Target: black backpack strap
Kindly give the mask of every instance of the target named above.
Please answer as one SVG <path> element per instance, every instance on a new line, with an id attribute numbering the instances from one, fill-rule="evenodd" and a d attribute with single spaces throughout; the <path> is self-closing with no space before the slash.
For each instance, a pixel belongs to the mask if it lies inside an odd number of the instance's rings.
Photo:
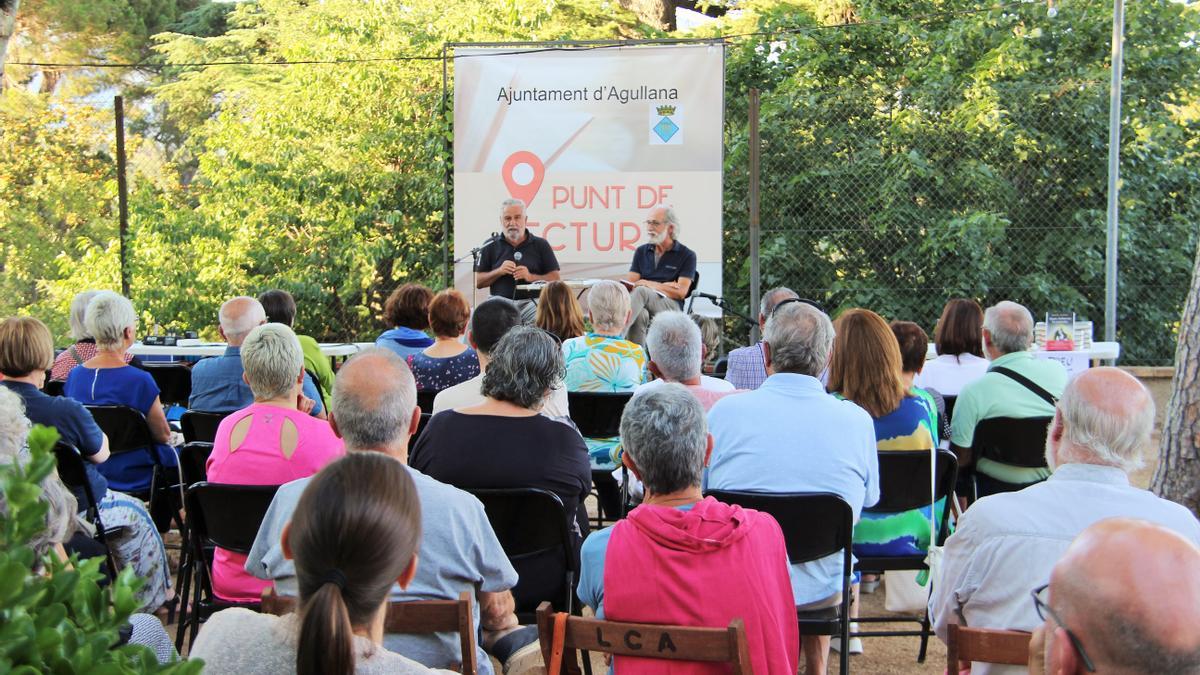
<path id="1" fill-rule="evenodd" d="M 1038 385 L 1028 378 L 1010 369 L 1003 367 L 995 367 L 988 370 L 992 372 L 1006 376 L 1027 388 L 1033 393 L 1047 402 L 1052 406 L 1056 405 L 1058 399 L 1046 390 Z"/>

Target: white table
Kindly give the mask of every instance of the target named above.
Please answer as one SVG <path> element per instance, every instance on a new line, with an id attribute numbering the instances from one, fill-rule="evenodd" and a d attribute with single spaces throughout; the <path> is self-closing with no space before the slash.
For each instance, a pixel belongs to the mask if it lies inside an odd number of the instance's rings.
<path id="1" fill-rule="evenodd" d="M 1089 349 L 1081 349 L 1070 351 L 1055 351 L 1033 350 L 1034 357 L 1038 358 L 1059 361 L 1066 369 L 1069 376 L 1073 376 L 1089 368 L 1093 360 L 1115 361 L 1120 355 L 1121 349 L 1120 342 L 1093 342 Z M 931 360 L 936 358 L 937 354 L 933 343 L 929 343 L 926 359 Z"/>
<path id="2" fill-rule="evenodd" d="M 185 339 L 174 346 L 146 345 L 137 342 L 128 349 L 130 354 L 141 356 L 170 356 L 174 357 L 191 356 L 221 356 L 227 347 L 226 343 L 214 343 Z M 362 346 L 355 343 L 320 343 L 319 346 L 323 355 L 330 357 L 346 357 L 361 351 Z M 362 343 L 364 347 L 372 343 Z"/>

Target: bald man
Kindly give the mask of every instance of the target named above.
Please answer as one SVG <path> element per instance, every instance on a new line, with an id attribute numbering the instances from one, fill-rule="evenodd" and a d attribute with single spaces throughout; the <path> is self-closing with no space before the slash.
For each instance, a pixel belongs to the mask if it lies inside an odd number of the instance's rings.
<path id="1" fill-rule="evenodd" d="M 1031 639 L 1029 668 L 1031 675 L 1081 675 L 1088 672 L 1122 674 L 1171 675 L 1200 675 L 1200 548 L 1175 533 L 1157 525 L 1134 519 L 1116 518 L 1098 522 L 1081 533 L 1053 569 L 1047 590 L 1039 592 L 1035 601 L 1044 620 Z"/>
<path id="2" fill-rule="evenodd" d="M 1047 583 L 1052 568 L 1080 532 L 1101 519 L 1132 516 L 1162 525 L 1200 545 L 1200 523 L 1188 509 L 1130 485 L 1128 474 L 1142 465 L 1142 451 L 1149 442 L 1156 410 L 1150 394 L 1136 378 L 1117 368 L 1093 368 L 1081 374 L 1068 384 L 1056 407 L 1046 443 L 1046 459 L 1053 473 L 1048 480 L 1018 491 L 998 494 L 979 500 L 961 517 L 957 531 L 946 542 L 941 578 L 931 591 L 930 610 L 935 632 L 945 641 L 949 624 L 958 623 L 980 628 L 1031 630 L 1041 622 L 1028 599 L 1031 590 Z M 972 673 L 1024 673 L 1024 669 L 976 663 Z M 1171 576 L 1156 580 L 1168 584 Z"/>
<path id="3" fill-rule="evenodd" d="M 456 599 L 464 589 L 476 595 L 476 627 L 482 626 L 485 646 L 507 669 L 526 662 L 540 663 L 536 628 L 519 628 L 511 590 L 518 577 L 497 539 L 480 502 L 470 494 L 435 480 L 409 467 L 409 472 L 418 491 L 424 524 L 416 574 L 408 588 L 393 587 L 392 600 Z M 381 452 L 407 465 L 409 440 L 420 420 L 414 377 L 402 358 L 385 348 L 368 348 L 348 360 L 335 376 L 330 422 L 335 433 L 344 440 L 347 452 Z M 277 590 L 292 595 L 297 594 L 294 563 L 284 558 L 280 544 L 282 533 L 311 477 L 281 485 L 260 527 L 244 569 L 258 578 L 275 581 Z M 431 667 L 442 668 L 461 662 L 458 634 L 384 636 L 384 646 Z M 490 658 L 482 651 L 476 654 L 480 674 L 491 674 Z"/>

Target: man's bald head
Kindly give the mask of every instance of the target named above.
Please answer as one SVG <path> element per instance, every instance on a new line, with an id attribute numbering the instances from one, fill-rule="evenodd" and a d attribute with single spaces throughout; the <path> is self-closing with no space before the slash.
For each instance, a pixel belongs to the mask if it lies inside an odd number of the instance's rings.
<path id="1" fill-rule="evenodd" d="M 985 311 L 983 328 L 988 344 L 1001 355 L 1028 350 L 1033 343 L 1034 325 L 1032 315 L 1027 308 L 1017 303 L 1009 301 L 1001 301 Z"/>
<path id="2" fill-rule="evenodd" d="M 221 332 L 228 344 L 232 346 L 240 346 L 245 339 L 254 328 L 266 322 L 266 314 L 262 304 L 255 298 L 247 296 L 238 296 L 226 301 L 219 309 L 219 321 Z"/>
<path id="3" fill-rule="evenodd" d="M 1114 466 L 1128 472 L 1141 468 L 1143 450 L 1150 440 L 1155 416 L 1155 406 L 1152 396 L 1142 383 L 1125 371 L 1110 367 L 1088 369 L 1070 381 L 1057 405 L 1055 419 L 1047 437 L 1047 461 L 1051 467 L 1067 463 L 1082 463 Z"/>
<path id="4" fill-rule="evenodd" d="M 344 438 L 348 451 L 380 451 L 402 458 L 406 457 L 407 445 L 416 409 L 416 387 L 414 377 L 403 359 L 390 350 L 379 348 L 368 348 L 348 360 L 340 369 L 335 377 L 331 406 L 331 423 L 340 437 Z"/>
<path id="5" fill-rule="evenodd" d="M 1103 519 L 1082 532 L 1055 566 L 1050 579 L 1049 603 L 1067 628 L 1075 634 L 1100 673 L 1151 673 L 1165 675 L 1200 675 L 1200 563 L 1200 548 L 1172 531 L 1149 522 L 1126 518 Z M 1048 673 L 1077 657 L 1064 633 L 1050 621 L 1045 630 L 1056 632 L 1046 640 Z"/>

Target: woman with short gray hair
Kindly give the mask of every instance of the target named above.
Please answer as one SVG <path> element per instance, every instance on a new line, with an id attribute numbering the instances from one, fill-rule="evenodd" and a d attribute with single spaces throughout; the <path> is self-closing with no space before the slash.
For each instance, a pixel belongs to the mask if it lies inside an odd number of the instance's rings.
<path id="1" fill-rule="evenodd" d="M 480 404 L 440 412 L 432 417 L 412 451 L 409 465 L 433 478 L 466 490 L 485 488 L 541 488 L 555 493 L 565 506 L 569 528 L 579 536 L 587 532 L 587 514 L 582 505 L 592 486 L 586 446 L 574 427 L 538 414 L 546 397 L 563 376 L 563 357 L 554 335 L 532 326 L 516 326 L 503 336 L 491 352 L 481 391 L 486 398 Z"/>
<path id="2" fill-rule="evenodd" d="M 70 371 L 96 355 L 97 351 L 95 339 L 84 326 L 86 311 L 89 303 L 100 291 L 90 290 L 76 294 L 72 300 L 69 312 L 70 335 L 74 341 L 73 345 L 58 355 L 54 361 L 49 380 L 60 382 L 65 381 Z M 140 368 L 142 363 L 136 356 L 126 353 L 123 358 L 128 363 Z"/>
<path id="3" fill-rule="evenodd" d="M 311 407 L 312 401 L 301 395 L 305 372 L 303 351 L 295 333 L 285 324 L 272 323 L 255 326 L 241 347 L 241 357 L 246 381 L 255 397 L 253 404 L 226 417 L 218 427 L 212 452 L 207 463 L 207 480 L 227 484 L 278 485 L 313 475 L 330 462 L 344 454 L 343 444 L 325 420 L 312 417 L 299 404 Z M 214 594 L 225 602 L 255 602 L 270 582 L 264 582 L 244 572 L 245 555 L 217 548 L 214 555 L 212 582 Z"/>

